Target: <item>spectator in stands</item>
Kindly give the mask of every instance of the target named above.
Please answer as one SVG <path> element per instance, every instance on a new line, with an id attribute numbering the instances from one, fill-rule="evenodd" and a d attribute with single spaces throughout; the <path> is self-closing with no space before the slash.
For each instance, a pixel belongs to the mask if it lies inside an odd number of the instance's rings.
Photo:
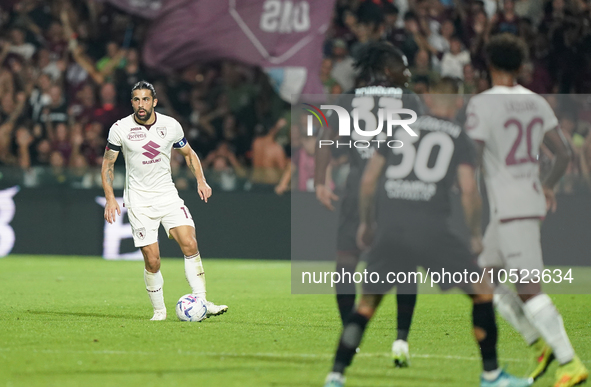
<path id="1" fill-rule="evenodd" d="M 16 130 L 15 137 L 15 141 L 18 148 L 17 151 L 18 165 L 24 170 L 28 170 L 31 166 L 31 154 L 30 149 L 33 143 L 34 139 L 29 130 L 26 126 L 21 126 Z"/>
<path id="2" fill-rule="evenodd" d="M 489 26 L 489 21 L 484 11 L 478 11 L 475 15 L 469 29 L 471 37 L 469 47 L 472 60 L 472 65 L 479 71 L 486 71 L 487 65 L 484 48 L 486 42 L 488 38 Z"/>
<path id="3" fill-rule="evenodd" d="M 427 49 L 425 40 L 422 36 L 420 32 L 417 16 L 414 12 L 408 11 L 404 16 L 404 30 L 399 32 L 395 36 L 391 37 L 391 42 L 403 52 L 407 58 L 410 66 L 414 66 L 414 59 L 417 52 L 422 48 Z"/>
<path id="4" fill-rule="evenodd" d="M 92 120 L 100 123 L 103 125 L 103 129 L 107 130 L 119 119 L 129 113 L 131 109 L 126 110 L 119 107 L 117 103 L 117 96 L 115 87 L 113 83 L 104 83 L 100 89 L 100 106 L 95 109 L 93 113 Z"/>
<path id="5" fill-rule="evenodd" d="M 50 155 L 50 169 L 44 174 L 42 174 L 41 181 L 42 185 L 63 185 L 67 183 L 68 179 L 67 163 L 62 154 L 58 151 L 53 151 Z"/>
<path id="6" fill-rule="evenodd" d="M 14 27 L 11 31 L 10 35 L 11 41 L 11 45 L 8 51 L 17 55 L 21 57 L 26 61 L 30 60 L 33 56 L 36 50 L 35 46 L 33 44 L 26 42 L 25 38 L 26 36 L 24 30 L 18 27 Z"/>
<path id="7" fill-rule="evenodd" d="M 477 81 L 477 85 L 476 94 L 483 92 L 491 88 L 491 85 L 489 80 L 488 77 L 484 76 L 480 76 Z"/>
<path id="8" fill-rule="evenodd" d="M 453 22 L 446 18 L 441 24 L 438 32 L 433 32 L 429 29 L 429 33 L 427 40 L 430 49 L 431 59 L 431 64 L 434 69 L 440 70 L 440 61 L 444 54 L 450 50 L 450 42 L 455 32 L 455 28 Z"/>
<path id="9" fill-rule="evenodd" d="M 55 127 L 55 133 L 53 130 L 49 130 L 49 138 L 52 142 L 52 151 L 60 152 L 66 164 L 68 163 L 70 156 L 72 152 L 72 145 L 70 141 L 68 128 L 66 124 L 62 122 L 58 122 Z M 48 126 L 49 129 L 52 126 Z"/>
<path id="10" fill-rule="evenodd" d="M 339 83 L 331 76 L 332 66 L 332 59 L 328 58 L 324 58 L 321 65 L 320 75 L 320 79 L 323 85 L 323 89 L 325 94 L 332 94 L 333 86 Z"/>
<path id="11" fill-rule="evenodd" d="M 105 51 L 105 55 L 100 59 L 96 63 L 96 69 L 100 72 L 105 76 L 108 76 L 113 71 L 117 68 L 122 68 L 124 64 L 123 58 L 125 51 L 120 49 L 117 43 L 113 41 L 111 41 L 106 44 Z M 111 61 L 115 62 L 107 68 L 107 66 Z M 108 73 L 103 73 L 104 70 L 108 70 Z"/>
<path id="12" fill-rule="evenodd" d="M 271 184 L 277 184 L 287 164 L 287 159 L 284 149 L 276 141 L 275 137 L 280 130 L 288 124 L 284 118 L 280 118 L 275 125 L 259 135 L 253 142 L 252 147 L 252 163 L 253 169 L 251 179 L 254 183 Z"/>
<path id="13" fill-rule="evenodd" d="M 332 66 L 331 76 L 342 86 L 343 90 L 348 91 L 352 90 L 355 84 L 356 73 L 354 67 L 354 59 L 348 55 L 348 49 L 345 41 L 341 39 L 335 39 L 332 43 L 332 60 L 333 68 Z"/>
<path id="14" fill-rule="evenodd" d="M 235 154 L 231 149 L 231 147 L 227 142 L 223 142 L 212 152 L 211 152 L 203 162 L 204 168 L 209 168 L 210 172 L 208 175 L 208 182 L 213 185 L 224 191 L 232 191 L 238 188 L 239 178 L 245 178 L 247 174 L 246 170 L 243 165 L 239 162 Z"/>
<path id="15" fill-rule="evenodd" d="M 69 172 L 68 177 L 68 181 L 72 188 L 83 188 L 85 189 L 92 188 L 93 182 L 93 178 L 92 174 L 89 169 L 88 165 L 84 156 L 80 154 L 74 154 L 71 158 Z"/>
<path id="16" fill-rule="evenodd" d="M 414 85 L 418 83 L 426 85 L 428 88 L 437 82 L 439 78 L 439 74 L 431 69 L 431 65 L 428 52 L 424 50 L 419 50 L 415 56 L 414 65 L 410 70 L 411 72 L 411 83 Z"/>
<path id="17" fill-rule="evenodd" d="M 459 37 L 456 36 L 451 39 L 450 46 L 450 51 L 444 54 L 441 63 L 441 77 L 450 77 L 462 80 L 464 78 L 463 71 L 465 65 L 470 63 L 470 53 L 462 47 L 462 43 Z"/>
<path id="18" fill-rule="evenodd" d="M 398 7 L 394 4 L 389 2 L 383 3 L 384 25 L 384 36 L 388 39 L 395 31 L 399 29 L 398 24 L 399 11 Z"/>
<path id="19" fill-rule="evenodd" d="M 103 126 L 100 122 L 93 122 L 85 128 L 83 133 L 84 139 L 80 147 L 80 151 L 84 156 L 90 166 L 100 166 L 102 163 L 102 158 L 106 144 L 106 139 L 103 135 L 104 131 Z"/>
<path id="20" fill-rule="evenodd" d="M 469 64 L 464 65 L 463 72 L 463 81 L 460 87 L 461 94 L 471 95 L 475 93 L 477 88 L 476 81 L 476 77 L 474 68 L 471 63 L 467 63 Z"/>
<path id="21" fill-rule="evenodd" d="M 256 91 L 253 84 L 246 81 L 245 76 L 247 71 L 240 66 L 228 61 L 222 62 L 222 69 L 221 73 L 222 79 L 222 86 L 220 90 L 225 96 L 228 107 L 231 112 L 238 114 L 244 109 L 252 109 L 253 101 L 256 96 Z"/>
<path id="22" fill-rule="evenodd" d="M 70 116 L 76 121 L 84 125 L 90 123 L 94 118 L 95 111 L 98 109 L 96 102 L 95 90 L 92 84 L 86 82 L 79 90 L 76 94 L 73 102 L 70 106 L 68 111 Z"/>
<path id="23" fill-rule="evenodd" d="M 63 58 L 67 52 L 67 48 L 68 44 L 63 26 L 60 22 L 56 20 L 52 20 L 47 31 L 46 37 L 47 39 L 47 47 L 50 52 L 51 60 L 58 60 Z"/>
<path id="24" fill-rule="evenodd" d="M 61 79 L 64 72 L 66 68 L 66 62 L 62 60 L 55 60 L 51 58 L 51 54 L 49 50 L 42 47 L 37 53 L 37 57 L 36 66 L 42 74 L 50 75 L 51 81 L 61 84 Z"/>
<path id="25" fill-rule="evenodd" d="M 35 147 L 35 152 L 33 153 L 34 157 L 31 157 L 31 165 L 36 166 L 48 166 L 50 158 L 51 152 L 51 145 L 48 139 L 41 139 Z"/>
<path id="26" fill-rule="evenodd" d="M 49 94 L 51 101 L 49 105 L 44 108 L 40 117 L 41 121 L 48 125 L 54 125 L 58 123 L 67 123 L 69 118 L 68 115 L 66 102 L 64 97 L 63 92 L 61 87 L 57 85 L 52 85 L 49 90 Z"/>
<path id="27" fill-rule="evenodd" d="M 297 190 L 303 192 L 314 192 L 315 157 L 314 159 L 317 141 L 317 129 L 316 132 L 313 136 L 309 136 L 304 133 L 301 133 L 302 141 L 302 145 L 292 156 L 292 166 L 290 171 L 292 175 L 296 175 Z M 332 181 L 332 168 L 329 166 L 327 170 L 326 183 L 329 186 L 331 190 L 334 189 L 334 185 Z"/>
<path id="28" fill-rule="evenodd" d="M 356 61 L 366 45 L 371 42 L 375 42 L 381 39 L 385 29 L 384 20 L 384 15 L 382 10 L 379 6 L 372 2 L 362 2 L 357 10 L 357 22 L 353 31 L 356 37 L 356 41 L 351 46 L 351 57 Z"/>
<path id="29" fill-rule="evenodd" d="M 46 73 L 41 73 L 37 79 L 36 86 L 32 91 L 29 99 L 29 103 L 32 110 L 31 117 L 34 121 L 39 122 L 41 113 L 45 107 L 50 105 L 51 103 L 50 89 L 52 85 L 52 81 L 50 75 Z"/>
<path id="30" fill-rule="evenodd" d="M 511 33 L 515 35 L 519 35 L 519 28 L 520 20 L 519 16 L 515 12 L 515 5 L 514 0 L 504 0 L 502 9 L 497 12 L 491 19 L 489 29 L 490 27 L 490 34 L 506 33 Z"/>
<path id="31" fill-rule="evenodd" d="M 117 94 L 119 98 L 119 104 L 122 105 L 129 103 L 129 91 L 138 81 L 147 78 L 140 60 L 140 54 L 137 48 L 130 48 L 127 52 L 125 59 L 125 66 L 115 69 L 114 79 L 117 89 Z"/>
<path id="32" fill-rule="evenodd" d="M 547 94 L 552 92 L 552 80 L 549 74 L 545 71 L 544 67 L 540 66 L 536 67 L 532 62 L 526 62 L 522 67 L 520 72 L 519 79 L 519 83 L 528 89 L 533 91 L 539 94 Z"/>

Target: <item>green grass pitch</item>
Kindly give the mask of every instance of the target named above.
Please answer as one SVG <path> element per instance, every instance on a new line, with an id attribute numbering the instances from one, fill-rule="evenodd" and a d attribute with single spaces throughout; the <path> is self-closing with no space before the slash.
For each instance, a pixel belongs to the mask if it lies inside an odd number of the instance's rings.
<path id="1" fill-rule="evenodd" d="M 150 322 L 151 308 L 144 288 L 141 262 L 106 261 L 98 258 L 9 256 L 0 260 L 0 387 L 30 386 L 206 386 L 322 386 L 324 378 L 329 370 L 340 327 L 334 296 L 327 295 L 290 295 L 290 262 L 205 259 L 209 300 L 229 305 L 229 313 L 197 323 L 179 322 L 174 313 L 174 306 L 179 297 L 190 291 L 184 278 L 183 263 L 181 259 L 164 259 L 161 266 L 165 281 L 164 293 L 169 315 L 166 322 Z M 469 300 L 459 295 L 419 295 L 410 339 L 412 363 L 409 369 L 393 369 L 388 354 L 395 332 L 395 296 L 388 297 L 370 325 L 358 355 L 348 373 L 347 386 L 368 387 L 388 386 L 439 387 L 477 386 L 480 367 L 477 348 L 471 336 Z M 564 318 L 565 324 L 576 350 L 587 366 L 591 366 L 591 295 L 558 295 L 553 297 Z M 500 334 L 499 351 L 501 361 L 512 373 L 521 374 L 527 369 L 527 350 L 521 338 L 499 317 Z M 535 386 L 547 387 L 552 385 L 556 364 Z"/>

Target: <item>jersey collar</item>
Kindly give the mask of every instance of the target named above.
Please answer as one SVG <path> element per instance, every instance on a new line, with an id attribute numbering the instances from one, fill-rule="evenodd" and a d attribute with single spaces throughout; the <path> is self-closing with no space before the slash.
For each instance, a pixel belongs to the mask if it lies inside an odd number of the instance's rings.
<path id="1" fill-rule="evenodd" d="M 151 127 L 156 124 L 157 120 L 157 115 L 155 111 L 154 112 L 154 117 L 155 119 L 153 123 L 149 125 L 145 125 L 138 122 L 137 121 L 135 117 L 135 114 L 132 114 L 133 119 L 136 124 L 143 126 L 148 130 L 150 130 Z"/>

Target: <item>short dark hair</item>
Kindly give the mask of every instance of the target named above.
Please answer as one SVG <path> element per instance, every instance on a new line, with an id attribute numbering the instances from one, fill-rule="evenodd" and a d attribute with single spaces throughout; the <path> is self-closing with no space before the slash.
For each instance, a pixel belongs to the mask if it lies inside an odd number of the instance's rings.
<path id="1" fill-rule="evenodd" d="M 404 14 L 403 19 L 405 21 L 412 20 L 416 20 L 415 21 L 418 19 L 416 13 L 412 11 L 408 11 Z"/>
<path id="2" fill-rule="evenodd" d="M 399 8 L 395 5 L 392 3 L 387 2 L 383 4 L 383 11 L 385 15 L 395 14 L 398 15 L 399 13 Z"/>
<path id="3" fill-rule="evenodd" d="M 357 10 L 357 15 L 358 23 L 363 24 L 370 24 L 379 25 L 384 22 L 384 14 L 380 6 L 371 2 L 363 2 Z"/>
<path id="4" fill-rule="evenodd" d="M 407 60 L 404 54 L 397 48 L 388 42 L 372 42 L 363 47 L 354 66 L 360 71 L 360 78 L 368 80 L 375 77 L 379 74 L 383 73 L 386 66 L 391 66 L 397 71 L 403 72 L 407 67 Z"/>
<path id="5" fill-rule="evenodd" d="M 527 47 L 524 41 L 513 34 L 507 33 L 502 33 L 492 37 L 485 47 L 486 54 L 489 65 L 496 69 L 513 73 L 517 72 L 520 68 L 522 64 L 527 58 Z"/>
<path id="6" fill-rule="evenodd" d="M 156 99 L 156 92 L 154 86 L 150 83 L 144 80 L 142 80 L 138 82 L 132 87 L 131 94 L 131 98 L 133 98 L 133 93 L 135 90 L 139 90 L 144 89 L 150 90 L 153 98 Z"/>

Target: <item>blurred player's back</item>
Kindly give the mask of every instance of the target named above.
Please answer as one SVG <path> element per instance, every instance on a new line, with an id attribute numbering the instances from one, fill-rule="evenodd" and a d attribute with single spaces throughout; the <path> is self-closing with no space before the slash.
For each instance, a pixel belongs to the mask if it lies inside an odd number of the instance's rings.
<path id="1" fill-rule="evenodd" d="M 472 98 L 468 107 L 466 129 L 474 141 L 486 143 L 483 158 L 483 162 L 491 209 L 497 218 L 504 220 L 527 217 L 543 217 L 545 213 L 545 201 L 539 176 L 538 153 L 545 133 L 557 127 L 557 119 L 552 109 L 544 98 L 521 86 L 517 85 L 512 87 L 496 86 Z"/>

